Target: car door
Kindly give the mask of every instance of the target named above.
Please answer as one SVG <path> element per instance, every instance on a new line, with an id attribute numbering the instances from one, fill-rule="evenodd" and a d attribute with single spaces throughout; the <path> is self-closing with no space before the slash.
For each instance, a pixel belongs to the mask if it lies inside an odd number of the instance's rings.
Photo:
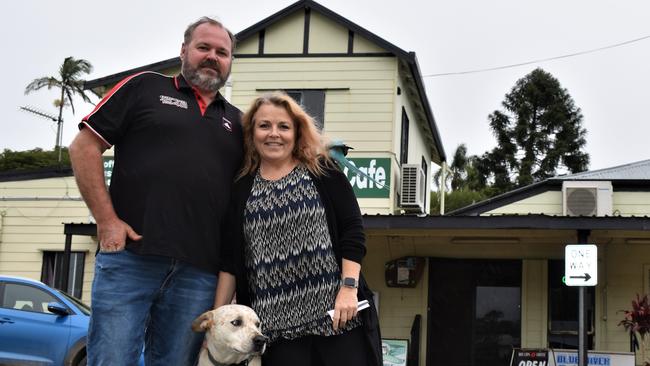
<path id="1" fill-rule="evenodd" d="M 0 283 L 0 364 L 11 360 L 32 361 L 44 364 L 62 365 L 68 347 L 70 328 L 70 317 L 53 314 L 47 310 L 47 304 L 51 302 L 59 302 L 52 294 L 34 285 L 17 282 L 5 281 Z"/>

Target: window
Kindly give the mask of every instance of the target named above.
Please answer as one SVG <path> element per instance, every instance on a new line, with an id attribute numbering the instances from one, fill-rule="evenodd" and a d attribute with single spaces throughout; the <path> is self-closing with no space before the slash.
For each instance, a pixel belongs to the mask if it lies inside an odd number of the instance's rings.
<path id="1" fill-rule="evenodd" d="M 68 284 L 67 288 L 63 288 L 63 278 L 64 270 L 63 266 L 64 252 L 60 251 L 45 251 L 43 254 L 43 264 L 41 277 L 41 281 L 51 287 L 64 291 L 77 298 L 81 298 L 82 294 L 83 277 L 85 258 L 85 252 L 71 252 L 68 275 Z"/>
<path id="2" fill-rule="evenodd" d="M 27 285 L 12 283 L 5 283 L 2 292 L 0 292 L 0 304 L 2 308 L 44 313 L 50 313 L 48 310 L 48 303 L 53 302 L 58 302 L 58 300 L 48 293 L 35 287 Z"/>
<path id="3" fill-rule="evenodd" d="M 299 104 L 311 116 L 315 119 L 316 125 L 319 130 L 322 130 L 324 126 L 324 116 L 325 90 L 311 90 L 305 89 L 303 90 L 285 90 L 285 92 Z"/>
<path id="4" fill-rule="evenodd" d="M 578 287 L 570 287 L 565 285 L 562 280 L 565 272 L 565 265 L 563 260 L 548 260 L 548 312 L 549 324 L 548 345 L 553 348 L 578 349 L 578 327 L 579 321 L 578 316 L 579 308 Z M 594 326 L 595 322 L 594 313 L 595 306 L 594 297 L 594 287 L 587 287 L 585 293 L 585 305 L 587 336 L 587 345 L 588 349 L 593 349 L 593 338 L 595 331 Z"/>
<path id="5" fill-rule="evenodd" d="M 409 119 L 404 108 L 402 106 L 401 136 L 400 145 L 400 164 L 406 164 L 408 161 L 408 151 L 409 129 Z"/>
<path id="6" fill-rule="evenodd" d="M 522 266 L 520 260 L 489 260 L 467 259 L 429 258 L 429 271 L 427 355 L 427 365 L 461 366 L 476 365 L 509 365 L 512 349 L 521 347 L 521 288 Z"/>

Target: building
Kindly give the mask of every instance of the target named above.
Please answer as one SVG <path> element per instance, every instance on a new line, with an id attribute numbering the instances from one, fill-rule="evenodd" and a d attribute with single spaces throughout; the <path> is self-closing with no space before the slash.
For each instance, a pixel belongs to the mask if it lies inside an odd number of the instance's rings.
<path id="1" fill-rule="evenodd" d="M 363 265 L 364 274 L 377 294 L 382 334 L 385 338 L 409 340 L 409 360 L 420 365 L 506 364 L 512 347 L 575 347 L 576 293 L 562 284 L 565 244 L 590 242 L 598 245 L 598 285 L 589 290 L 590 347 L 601 350 L 629 351 L 630 337 L 617 325 L 622 316 L 617 310 L 626 309 L 636 292 L 650 292 L 650 218 L 650 160 L 610 169 L 552 178 L 464 208 L 446 216 L 428 216 L 431 169 L 445 162 L 446 158 L 414 53 L 405 51 L 313 1 L 301 0 L 236 34 L 239 41 L 231 78 L 222 93 L 243 110 L 255 96 L 270 90 L 284 90 L 299 101 L 315 116 L 327 136 L 353 147 L 347 158 L 370 178 L 347 171 L 364 213 L 368 252 Z M 94 261 L 93 225 L 69 172 L 51 176 L 8 176 L 0 180 L 0 266 L 0 273 L 41 278 L 48 251 L 60 251 L 68 238 L 72 252 L 84 252 L 81 295 L 87 302 Z M 86 87 L 103 94 L 124 77 L 147 69 L 171 75 L 179 73 L 180 61 L 177 57 L 87 82 Z M 110 152 L 106 157 L 107 173 L 111 163 Z M 586 198 L 572 202 L 573 193 Z"/>
<path id="2" fill-rule="evenodd" d="M 315 118 L 327 136 L 353 147 L 348 156 L 350 160 L 374 179 L 363 176 L 351 180 L 365 214 L 393 214 L 402 210 L 394 187 L 398 185 L 401 165 L 411 164 L 415 183 L 421 188 L 413 198 L 409 208 L 421 212 L 428 212 L 430 176 L 433 164 L 440 165 L 446 158 L 433 114 L 427 98 L 415 53 L 405 51 L 365 29 L 311 0 L 301 0 L 236 34 L 238 42 L 232 67 L 232 74 L 222 93 L 235 105 L 244 111 L 256 96 L 268 91 L 283 90 L 300 102 Z M 124 77 L 146 70 L 172 75 L 180 73 L 180 58 L 169 59 L 86 82 L 85 88 L 102 95 Z"/>
<path id="3" fill-rule="evenodd" d="M 66 242 L 65 223 L 89 223 L 89 211 L 81 197 L 70 168 L 66 169 L 43 169 L 35 171 L 0 172 L 0 273 L 4 275 L 14 275 L 32 278 L 58 288 L 63 288 L 86 302 L 90 302 L 90 291 L 94 268 L 94 254 L 98 243 L 87 236 L 76 236 L 68 243 L 70 248 L 68 285 L 64 286 L 64 272 L 67 267 L 63 249 Z"/>

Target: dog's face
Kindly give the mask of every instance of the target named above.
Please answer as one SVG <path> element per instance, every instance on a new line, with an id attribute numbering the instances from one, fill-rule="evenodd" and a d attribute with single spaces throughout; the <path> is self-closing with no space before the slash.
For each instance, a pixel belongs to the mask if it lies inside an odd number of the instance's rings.
<path id="1" fill-rule="evenodd" d="M 224 363 L 239 363 L 256 355 L 260 355 L 265 351 L 267 338 L 260 332 L 260 321 L 256 313 L 251 308 L 241 305 L 231 304 L 222 306 L 214 310 L 206 312 L 193 321 L 192 330 L 206 333 L 206 345 L 211 355 L 218 361 Z"/>

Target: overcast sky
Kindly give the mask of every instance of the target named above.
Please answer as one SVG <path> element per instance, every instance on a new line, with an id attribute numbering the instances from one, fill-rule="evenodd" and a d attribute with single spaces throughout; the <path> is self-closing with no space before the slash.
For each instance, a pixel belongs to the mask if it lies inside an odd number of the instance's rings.
<path id="1" fill-rule="evenodd" d="M 650 32 L 650 0 L 601 1 L 597 0 L 453 0 L 408 0 L 399 2 L 380 0 L 320 0 L 319 3 L 403 49 L 416 52 L 431 105 L 447 156 L 451 158 L 458 144 L 466 143 L 470 154 L 480 154 L 496 145 L 488 126 L 487 116 L 501 107 L 501 102 L 517 81 L 538 66 L 554 75 L 567 90 L 584 115 L 584 127 L 588 130 L 586 151 L 591 155 L 590 169 L 600 169 L 650 158 L 649 148 L 650 42 Z M 3 115 L 0 121 L 0 149 L 24 150 L 39 147 L 49 150 L 54 146 L 56 127 L 51 121 L 19 110 L 19 106 L 30 106 L 55 115 L 57 110 L 52 103 L 57 94 L 44 90 L 24 96 L 24 86 L 37 77 L 55 75 L 66 56 L 89 60 L 94 67 L 90 80 L 178 56 L 185 26 L 204 14 L 217 17 L 236 33 L 293 3 L 289 0 L 196 1 L 155 1 L 23 0 L 2 3 L 4 18 L 0 25 L 3 55 L 1 62 L 6 82 L 0 104 Z M 63 141 L 67 146 L 76 132 L 76 124 L 93 106 L 75 99 L 76 115 L 65 110 Z M 434 75 L 487 69 L 571 55 L 580 55 L 491 71 L 439 76 Z M 617 47 L 606 47 L 637 40 Z"/>

